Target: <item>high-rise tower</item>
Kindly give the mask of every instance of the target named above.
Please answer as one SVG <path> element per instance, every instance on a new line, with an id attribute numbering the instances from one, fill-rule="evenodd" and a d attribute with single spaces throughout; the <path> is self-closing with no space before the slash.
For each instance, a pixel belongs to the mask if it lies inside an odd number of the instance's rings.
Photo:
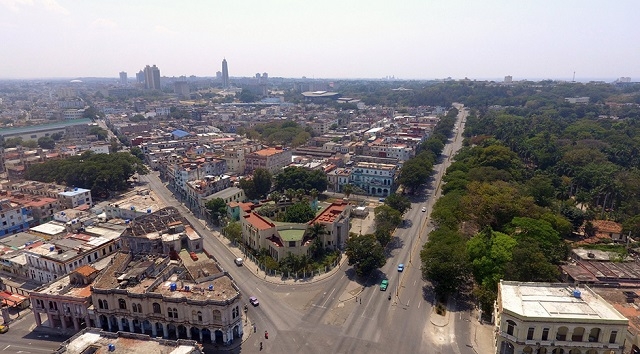
<path id="1" fill-rule="evenodd" d="M 127 73 L 123 71 L 119 73 L 120 85 L 122 86 L 126 86 L 127 84 Z"/>
<path id="2" fill-rule="evenodd" d="M 151 67 L 148 65 L 144 68 L 145 86 L 146 89 L 151 89 L 160 90 L 161 87 L 160 82 L 160 73 L 159 69 L 155 64 Z"/>
<path id="3" fill-rule="evenodd" d="M 224 89 L 229 88 L 229 79 L 228 68 L 226 59 L 223 59 L 222 64 L 222 84 Z"/>

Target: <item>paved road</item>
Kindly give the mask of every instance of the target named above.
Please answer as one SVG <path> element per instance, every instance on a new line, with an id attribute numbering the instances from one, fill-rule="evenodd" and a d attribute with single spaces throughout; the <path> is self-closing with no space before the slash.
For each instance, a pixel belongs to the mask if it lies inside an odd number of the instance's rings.
<path id="1" fill-rule="evenodd" d="M 371 277 L 357 284 L 350 267 L 345 267 L 328 279 L 308 284 L 272 284 L 259 278 L 247 267 L 238 267 L 233 263 L 234 255 L 182 205 L 174 198 L 155 174 L 140 177 L 168 204 L 178 208 L 204 238 L 204 246 L 234 278 L 245 298 L 252 295 L 260 298 L 260 307 L 250 309 L 249 316 L 259 330 L 242 347 L 242 351 L 259 352 L 259 342 L 263 341 L 265 352 L 342 353 L 386 353 L 393 351 L 400 353 L 422 352 L 471 354 L 476 352 L 468 345 L 471 331 L 470 322 L 461 317 L 452 316 L 448 326 L 437 327 L 430 323 L 433 299 L 421 278 L 419 252 L 431 229 L 428 219 L 436 199 L 441 194 L 440 181 L 453 156 L 461 146 L 463 126 L 467 113 L 461 109 L 456 124 L 456 134 L 445 146 L 441 162 L 435 166 L 435 174 L 426 192 L 413 200 L 412 207 L 405 215 L 406 225 L 395 233 L 387 264 Z M 390 285 L 386 292 L 380 291 L 378 284 L 383 277 L 389 279 Z M 401 274 L 397 270 L 398 263 L 404 263 L 406 268 Z M 270 338 L 266 341 L 262 335 L 265 329 L 269 330 Z"/>
<path id="2" fill-rule="evenodd" d="M 16 353 L 29 354 L 31 353 L 36 354 L 51 353 L 60 347 L 60 343 L 69 338 L 65 336 L 47 334 L 38 332 L 31 331 L 35 326 L 35 320 L 30 310 L 25 316 L 11 323 L 9 332 L 0 335 L 0 353 L 5 354 Z"/>

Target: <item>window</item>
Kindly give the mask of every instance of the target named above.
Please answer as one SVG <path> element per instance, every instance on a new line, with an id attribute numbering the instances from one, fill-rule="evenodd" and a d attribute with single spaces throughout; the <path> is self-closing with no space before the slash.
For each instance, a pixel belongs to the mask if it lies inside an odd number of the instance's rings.
<path id="1" fill-rule="evenodd" d="M 612 331 L 610 335 L 609 342 L 610 343 L 615 343 L 617 339 L 617 331 Z"/>
<path id="2" fill-rule="evenodd" d="M 234 319 L 239 316 L 239 308 L 237 305 L 236 307 L 232 309 L 232 319 Z"/>
<path id="3" fill-rule="evenodd" d="M 103 300 L 103 303 L 104 309 L 109 309 L 107 300 Z"/>
<path id="4" fill-rule="evenodd" d="M 122 299 L 118 299 L 118 305 L 119 309 L 127 309 L 126 301 L 125 300 L 121 298 Z"/>
<path id="5" fill-rule="evenodd" d="M 548 340 L 549 330 L 549 328 L 544 328 L 542 332 L 542 335 L 541 340 L 545 341 Z"/>
<path id="6" fill-rule="evenodd" d="M 515 322 L 511 320 L 507 320 L 507 334 L 513 336 L 515 331 L 516 326 L 517 326 Z"/>
<path id="7" fill-rule="evenodd" d="M 221 312 L 218 310 L 213 310 L 212 315 L 213 313 L 213 320 L 216 321 L 221 321 L 222 319 Z"/>
<path id="8" fill-rule="evenodd" d="M 171 318 L 177 319 L 178 317 L 178 315 L 177 308 L 170 308 L 169 306 L 168 311 L 168 317 Z"/>
<path id="9" fill-rule="evenodd" d="M 535 329 L 534 327 L 529 327 L 527 335 L 527 340 L 533 340 L 534 333 Z"/>
<path id="10" fill-rule="evenodd" d="M 288 243 L 288 247 L 294 247 L 296 246 L 296 242 L 294 241 L 289 241 Z"/>
<path id="11" fill-rule="evenodd" d="M 202 322 L 202 313 L 203 312 L 199 311 L 197 313 L 197 321 Z"/>
<path id="12" fill-rule="evenodd" d="M 160 314 L 161 312 L 161 308 L 159 304 L 157 303 L 153 303 L 152 305 L 153 309 L 153 313 L 157 313 Z"/>

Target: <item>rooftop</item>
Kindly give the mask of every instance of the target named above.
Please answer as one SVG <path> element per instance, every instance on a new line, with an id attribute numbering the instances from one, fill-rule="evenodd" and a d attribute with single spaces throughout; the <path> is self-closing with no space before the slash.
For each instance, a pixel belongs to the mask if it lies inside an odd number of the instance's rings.
<path id="1" fill-rule="evenodd" d="M 260 156 L 272 156 L 283 152 L 284 150 L 281 148 L 264 148 L 266 149 L 259 150 L 252 153 L 252 154 Z"/>
<path id="2" fill-rule="evenodd" d="M 588 322 L 603 322 L 625 323 L 629 321 L 613 307 L 588 287 L 576 287 L 563 283 L 528 283 L 505 281 L 501 281 L 499 288 L 500 306 L 504 312 L 520 317 L 549 321 L 577 322 L 581 323 Z"/>
<path id="3" fill-rule="evenodd" d="M 315 223 L 333 223 L 344 211 L 348 207 L 347 203 L 341 202 L 343 201 L 339 201 L 331 204 L 312 220 L 307 224 L 312 225 Z"/>
<path id="4" fill-rule="evenodd" d="M 180 340 L 176 341 L 170 340 L 152 338 L 147 335 L 125 332 L 113 333 L 94 328 L 87 328 L 78 333 L 68 340 L 63 343 L 61 347 L 56 353 L 73 354 L 86 354 L 84 353 L 105 354 L 109 353 L 118 354 L 123 353 L 130 354 L 143 353 L 141 354 L 154 353 L 177 354 L 197 354 L 202 352 L 199 346 L 195 341 L 187 340 Z M 112 345 L 113 351 L 108 347 Z"/>

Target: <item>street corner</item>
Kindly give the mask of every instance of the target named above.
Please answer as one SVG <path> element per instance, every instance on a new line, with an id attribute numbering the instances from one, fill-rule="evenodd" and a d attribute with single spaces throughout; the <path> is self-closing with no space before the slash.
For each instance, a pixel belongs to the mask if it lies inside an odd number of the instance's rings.
<path id="1" fill-rule="evenodd" d="M 364 288 L 359 284 L 355 283 L 349 285 L 345 291 L 343 292 L 339 298 L 339 302 L 344 302 L 353 300 L 355 297 L 355 301 L 362 301 L 358 299 L 358 295 L 359 295 L 363 292 Z"/>

